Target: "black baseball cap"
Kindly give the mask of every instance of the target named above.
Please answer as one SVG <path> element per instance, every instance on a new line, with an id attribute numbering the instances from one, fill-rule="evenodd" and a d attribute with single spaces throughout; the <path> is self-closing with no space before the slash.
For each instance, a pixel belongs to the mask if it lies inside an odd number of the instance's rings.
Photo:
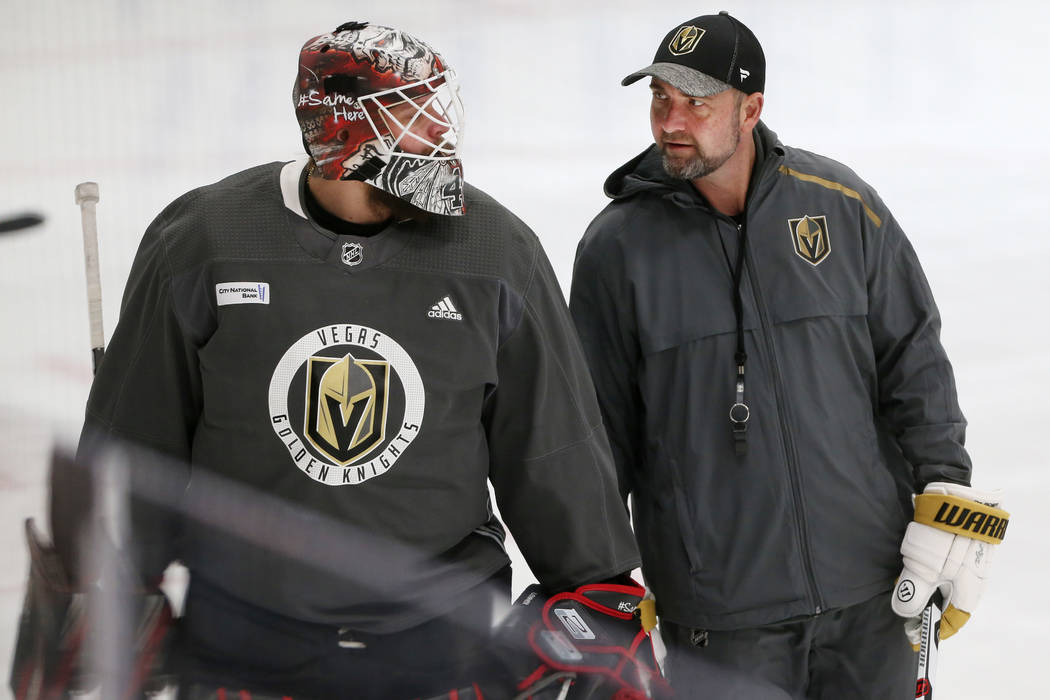
<path id="1" fill-rule="evenodd" d="M 765 58 L 760 44 L 755 36 L 745 25 L 724 10 L 718 14 L 696 17 L 677 26 L 668 33 L 658 47 L 652 64 L 625 77 L 621 85 L 629 85 L 646 76 L 658 78 L 690 96 L 701 97 L 716 94 L 730 87 L 736 88 L 747 94 L 764 91 L 765 71 Z"/>

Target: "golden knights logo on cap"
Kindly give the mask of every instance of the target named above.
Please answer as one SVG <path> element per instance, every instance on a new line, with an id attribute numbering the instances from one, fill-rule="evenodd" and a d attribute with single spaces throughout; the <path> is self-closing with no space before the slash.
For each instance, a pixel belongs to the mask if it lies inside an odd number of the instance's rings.
<path id="1" fill-rule="evenodd" d="M 696 47 L 699 41 L 705 33 L 705 29 L 689 25 L 679 28 L 679 29 L 668 44 L 668 50 L 675 56 L 687 54 L 693 51 Z"/>
<path id="2" fill-rule="evenodd" d="M 803 217 L 788 220 L 789 227 L 795 252 L 806 261 L 815 266 L 825 260 L 830 253 L 831 248 L 827 222 L 825 215 L 815 216 L 804 215 Z"/>

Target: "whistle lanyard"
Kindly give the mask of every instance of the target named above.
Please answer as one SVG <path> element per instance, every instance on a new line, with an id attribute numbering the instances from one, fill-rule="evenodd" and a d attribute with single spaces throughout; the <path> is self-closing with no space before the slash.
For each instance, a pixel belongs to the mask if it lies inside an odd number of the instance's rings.
<path id="1" fill-rule="evenodd" d="M 738 457 L 746 454 L 747 449 L 746 437 L 747 423 L 751 413 L 745 401 L 745 370 L 747 358 L 745 350 L 743 318 L 742 280 L 747 244 L 747 232 L 744 224 L 736 224 L 739 233 L 738 254 L 733 274 L 734 294 L 734 309 L 736 317 L 736 349 L 734 357 L 736 368 L 735 401 L 728 412 L 732 426 L 735 452 Z"/>

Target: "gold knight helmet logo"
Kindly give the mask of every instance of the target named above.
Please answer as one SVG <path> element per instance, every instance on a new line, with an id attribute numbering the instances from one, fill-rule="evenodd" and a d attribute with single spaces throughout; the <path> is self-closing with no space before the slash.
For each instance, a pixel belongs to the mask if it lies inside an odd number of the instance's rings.
<path id="1" fill-rule="evenodd" d="M 384 440 L 389 379 L 389 364 L 381 361 L 357 360 L 349 353 L 340 358 L 311 356 L 307 373 L 307 403 L 305 433 L 315 448 L 338 464 L 345 465 L 365 455 Z"/>
<path id="2" fill-rule="evenodd" d="M 818 265 L 826 259 L 831 249 L 826 216 L 805 216 L 788 220 L 795 253 L 814 266 Z"/>
<path id="3" fill-rule="evenodd" d="M 699 41 L 706 32 L 703 28 L 696 27 L 691 25 L 687 25 L 680 28 L 668 44 L 668 50 L 674 55 L 683 55 L 692 52 L 696 47 Z"/>
<path id="4" fill-rule="evenodd" d="M 290 345 L 272 371 L 268 393 L 269 417 L 276 437 L 287 451 L 292 466 L 317 483 L 333 487 L 362 484 L 394 469 L 419 434 L 424 421 L 426 389 L 411 356 L 393 337 L 368 326 L 346 323 L 331 323 L 308 331 Z"/>

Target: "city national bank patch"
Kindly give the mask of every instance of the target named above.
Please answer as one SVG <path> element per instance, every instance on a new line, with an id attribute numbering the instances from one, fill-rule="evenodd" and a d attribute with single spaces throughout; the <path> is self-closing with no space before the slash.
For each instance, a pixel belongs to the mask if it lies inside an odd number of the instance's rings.
<path id="1" fill-rule="evenodd" d="M 236 304 L 270 304 L 269 282 L 224 282 L 216 284 L 216 300 L 217 306 Z"/>

